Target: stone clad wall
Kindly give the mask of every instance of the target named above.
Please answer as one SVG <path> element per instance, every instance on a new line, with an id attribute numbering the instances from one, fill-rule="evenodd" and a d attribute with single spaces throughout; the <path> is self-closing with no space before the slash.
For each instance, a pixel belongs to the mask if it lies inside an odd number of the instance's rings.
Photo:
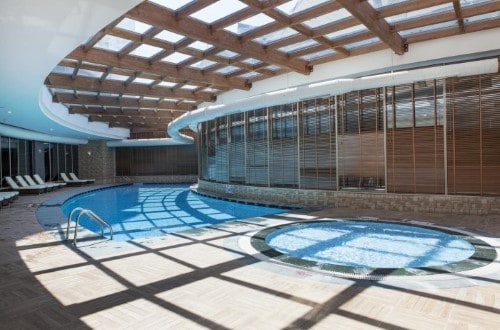
<path id="1" fill-rule="evenodd" d="M 434 213 L 482 215 L 500 214 L 500 197 L 465 196 L 459 195 L 398 194 L 368 191 L 336 191 L 306 190 L 279 188 L 258 187 L 238 185 L 229 185 L 199 180 L 197 189 L 202 193 L 213 196 L 239 200 L 254 201 L 267 204 L 302 206 L 321 206 L 344 207 L 364 209 L 372 209 L 429 213 Z"/>
<path id="2" fill-rule="evenodd" d="M 115 176 L 115 156 L 113 148 L 108 148 L 105 141 L 89 141 L 87 144 L 78 146 L 78 161 L 79 171 L 78 176 L 82 179 L 95 179 L 97 183 L 113 183 Z"/>

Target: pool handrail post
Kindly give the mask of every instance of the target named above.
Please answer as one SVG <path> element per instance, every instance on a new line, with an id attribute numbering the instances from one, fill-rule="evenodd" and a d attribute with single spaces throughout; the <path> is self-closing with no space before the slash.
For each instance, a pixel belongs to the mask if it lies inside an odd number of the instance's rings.
<path id="1" fill-rule="evenodd" d="M 92 211 L 88 209 L 85 209 L 81 207 L 76 207 L 78 208 L 73 209 L 70 214 L 68 218 L 68 224 L 66 234 L 66 240 L 69 240 L 69 229 L 70 223 L 72 216 L 75 212 L 79 212 L 75 222 L 75 228 L 73 240 L 73 243 L 76 247 L 77 239 L 77 230 L 81 216 L 86 214 L 90 218 L 98 222 L 101 230 L 101 236 L 104 237 L 103 225 L 107 226 L 110 232 L 110 239 L 113 240 L 113 231 L 111 226 L 109 223 L 98 216 Z"/>
<path id="2" fill-rule="evenodd" d="M 80 212 L 85 209 L 81 207 L 75 207 L 70 213 L 67 220 L 66 235 L 66 240 L 69 240 L 69 233 L 71 221 L 72 217 L 74 213 L 79 211 Z M 77 229 L 77 225 L 75 225 L 75 232 Z"/>

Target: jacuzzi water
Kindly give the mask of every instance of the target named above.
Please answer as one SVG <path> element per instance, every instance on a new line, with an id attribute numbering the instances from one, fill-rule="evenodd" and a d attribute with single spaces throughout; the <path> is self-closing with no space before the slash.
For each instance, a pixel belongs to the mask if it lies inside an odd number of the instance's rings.
<path id="1" fill-rule="evenodd" d="M 76 207 L 81 207 L 89 209 L 111 224 L 115 241 L 124 241 L 137 238 L 156 236 L 217 224 L 230 221 L 284 212 L 284 209 L 243 204 L 225 201 L 201 196 L 190 191 L 189 185 L 183 184 L 171 184 L 167 185 L 153 184 L 135 184 L 92 191 L 79 195 L 66 201 L 61 208 L 66 216 Z M 80 223 L 83 227 L 100 234 L 100 228 L 96 222 L 82 216 Z"/>
<path id="2" fill-rule="evenodd" d="M 431 229 L 419 227 L 381 222 L 365 221 L 325 221 L 325 222 L 291 225 L 270 233 L 266 238 L 267 245 L 284 254 L 303 259 L 324 263 L 363 268 L 411 268 L 437 266 L 444 265 L 469 258 L 476 251 L 469 242 L 454 235 Z"/>

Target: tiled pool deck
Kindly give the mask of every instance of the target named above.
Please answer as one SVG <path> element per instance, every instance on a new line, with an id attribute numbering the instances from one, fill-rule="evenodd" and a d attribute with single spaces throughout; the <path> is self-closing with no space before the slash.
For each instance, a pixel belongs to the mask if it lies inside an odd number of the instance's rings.
<path id="1" fill-rule="evenodd" d="M 498 238 L 500 233 L 500 216 L 461 216 L 418 214 L 382 211 L 338 209 L 300 210 L 270 217 L 234 222 L 199 230 L 174 234 L 158 238 L 138 240 L 120 245 L 109 244 L 104 248 L 102 242 L 83 240 L 77 249 L 61 241 L 60 235 L 45 231 L 35 218 L 37 207 L 45 201 L 62 200 L 85 188 L 66 188 L 61 191 L 37 196 L 22 196 L 10 207 L 0 209 L 0 329 L 102 328 L 243 329 L 367 329 L 371 328 L 400 329 L 497 329 L 500 322 L 500 274 L 477 274 L 425 281 L 369 281 L 342 279 L 263 261 L 243 251 L 239 242 L 249 233 L 271 225 L 307 219 L 311 220 L 326 217 L 352 217 L 365 216 L 392 219 L 415 219 L 445 226 L 462 227 L 486 237 Z"/>

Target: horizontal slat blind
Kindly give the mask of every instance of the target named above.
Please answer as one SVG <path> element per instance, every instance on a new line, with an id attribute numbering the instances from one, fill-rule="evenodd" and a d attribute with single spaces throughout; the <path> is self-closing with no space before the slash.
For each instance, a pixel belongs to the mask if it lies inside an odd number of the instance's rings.
<path id="1" fill-rule="evenodd" d="M 252 185 L 261 185 L 266 186 L 269 184 L 268 179 L 268 141 L 267 108 L 260 109 L 248 112 L 247 139 L 247 154 L 246 183 Z"/>
<path id="2" fill-rule="evenodd" d="M 381 89 L 371 89 L 344 94 L 338 97 L 338 130 L 339 184 L 339 188 L 382 188 L 385 184 L 383 129 L 383 102 L 381 102 Z"/>
<path id="3" fill-rule="evenodd" d="M 245 149 L 245 115 L 241 113 L 230 115 L 229 118 L 230 122 L 229 157 L 229 182 L 234 183 L 245 183 L 245 156 L 246 158 Z"/>
<path id="4" fill-rule="evenodd" d="M 498 74 L 447 79 L 448 95 L 448 128 L 447 132 L 448 146 L 448 192 L 459 194 L 500 194 L 500 135 L 499 92 L 500 86 Z"/>
<path id="5" fill-rule="evenodd" d="M 336 189 L 336 158 L 335 135 L 335 113 L 333 99 L 332 97 L 326 97 L 307 100 L 300 102 L 299 119 L 300 117 L 300 139 L 299 143 L 301 164 L 300 169 L 300 188 L 313 189 Z"/>

